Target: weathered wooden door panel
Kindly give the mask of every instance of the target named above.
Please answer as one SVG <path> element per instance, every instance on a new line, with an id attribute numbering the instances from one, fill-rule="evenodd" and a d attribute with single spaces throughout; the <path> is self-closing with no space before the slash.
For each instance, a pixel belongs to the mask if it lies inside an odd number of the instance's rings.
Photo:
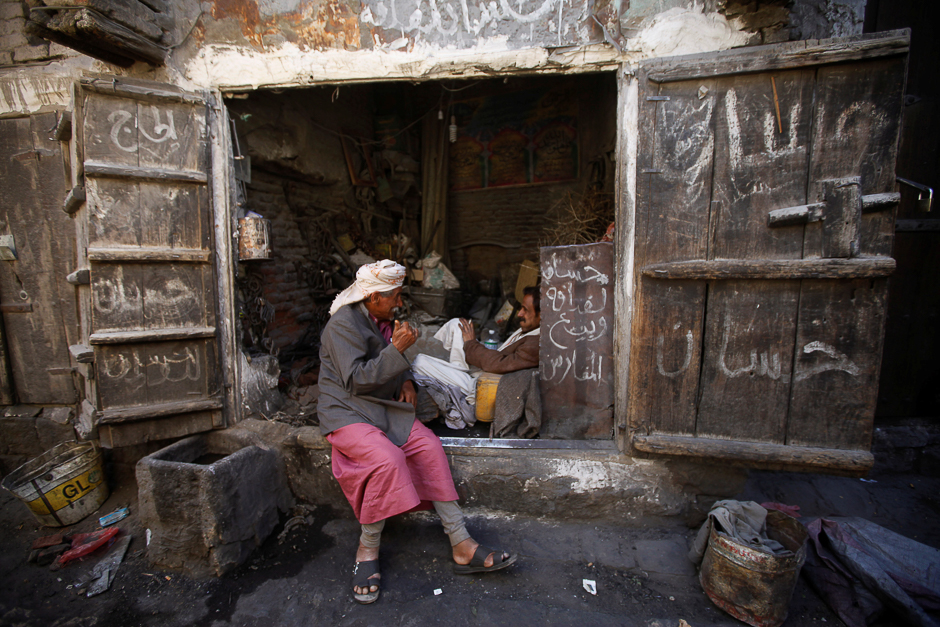
<path id="1" fill-rule="evenodd" d="M 871 37 L 792 44 L 648 62 L 639 69 L 639 135 L 635 230 L 635 313 L 631 327 L 629 385 L 630 444 L 635 451 L 734 459 L 862 473 L 871 464 L 870 441 L 883 334 L 886 277 L 895 266 L 890 256 L 894 207 L 894 166 L 907 45 L 904 32 Z"/>
<path id="2" fill-rule="evenodd" d="M 0 234 L 12 236 L 16 259 L 0 260 L 0 309 L 3 317 L 4 337 L 17 400 L 23 403 L 46 404 L 72 404 L 78 399 L 68 346 L 77 340 L 77 313 L 75 289 L 64 280 L 75 265 L 74 230 L 68 217 L 62 210 L 62 201 L 68 188 L 61 146 L 58 141 L 49 138 L 58 118 L 54 112 L 27 117 L 0 121 Z M 0 402 L 9 403 L 13 401 L 11 394 L 4 394 Z"/>
<path id="3" fill-rule="evenodd" d="M 895 190 L 895 165 L 897 154 L 900 117 L 896 110 L 900 105 L 906 69 L 906 55 L 898 56 L 819 68 L 817 95 L 819 102 L 816 108 L 814 142 L 810 167 L 810 180 L 816 182 L 848 176 L 860 176 L 862 195 Z M 860 254 L 889 256 L 892 252 L 895 222 L 895 210 L 863 213 L 861 225 Z M 821 229 L 821 223 L 814 223 L 809 233 L 818 233 Z M 808 248 L 806 256 L 818 256 L 817 248 Z"/>
<path id="4" fill-rule="evenodd" d="M 134 99 L 104 95 L 110 87 L 100 81 L 96 84 L 86 83 L 86 87 L 98 94 L 87 101 L 84 108 L 84 119 L 87 128 L 102 130 L 85 137 L 84 152 L 85 163 L 113 170 L 122 166 L 133 168 L 150 168 L 160 171 L 202 173 L 207 171 L 208 153 L 205 149 L 206 123 L 205 116 L 193 116 L 193 106 L 203 106 L 197 96 L 181 95 L 177 102 L 153 97 L 157 91 L 136 95 Z"/>
<path id="5" fill-rule="evenodd" d="M 640 100 L 649 103 L 648 116 L 639 128 L 641 143 L 653 147 L 639 155 L 636 200 L 636 257 L 655 262 L 703 258 L 707 255 L 710 190 L 714 152 L 714 99 L 699 99 L 697 94 L 714 88 L 715 81 L 704 81 L 699 85 L 672 83 L 653 90 L 641 85 Z M 631 371 L 638 379 L 630 389 L 630 405 L 636 416 L 648 421 L 654 415 L 674 433 L 694 434 L 699 374 L 703 312 L 706 290 L 704 283 L 675 281 L 638 282 L 635 302 L 638 310 L 631 348 Z M 671 131 L 676 134 L 675 151 L 660 145 Z"/>
<path id="6" fill-rule="evenodd" d="M 209 307 L 213 298 L 214 277 L 211 267 L 205 264 L 182 263 L 166 264 L 105 264 L 96 264 L 91 280 L 93 303 L 92 309 L 93 323 L 96 335 L 125 331 L 166 329 L 195 329 L 212 327 L 214 323 Z"/>
<path id="7" fill-rule="evenodd" d="M 131 182 L 124 178 L 98 178 L 89 180 L 87 193 L 92 210 L 89 214 L 89 244 L 92 249 L 127 246 L 184 249 L 176 252 L 182 254 L 188 249 L 207 251 L 210 234 L 208 219 L 208 203 L 207 190 L 205 184 L 170 183 L 147 181 Z"/>
<path id="8" fill-rule="evenodd" d="M 175 437 L 222 425 L 222 396 L 216 334 L 216 298 L 208 183 L 207 106 L 201 97 L 156 84 L 125 83 L 123 79 L 82 79 L 81 130 L 87 201 L 87 255 L 90 268 L 90 331 L 88 340 L 95 350 L 99 427 L 104 445 L 120 446 L 145 440 Z"/>
<path id="9" fill-rule="evenodd" d="M 636 300 L 637 306 L 631 351 L 631 372 L 633 376 L 630 392 L 630 404 L 632 415 L 638 424 L 656 424 L 670 434 L 694 435 L 699 378 L 701 369 L 702 327 L 704 315 L 705 283 L 689 281 L 648 281 L 639 286 Z"/>
<path id="10" fill-rule="evenodd" d="M 881 352 L 873 350 L 871 343 L 881 347 L 885 319 L 886 279 L 859 279 L 848 281 L 803 281 L 799 324 L 797 330 L 795 360 L 787 437 L 787 443 L 799 446 L 810 446 L 823 441 L 833 448 L 863 450 L 871 445 L 872 411 L 877 399 Z"/>
<path id="11" fill-rule="evenodd" d="M 800 69 L 769 76 L 763 73 L 720 79 L 711 95 L 715 98 L 717 108 L 713 182 L 711 196 L 714 225 L 712 231 L 714 244 L 709 258 L 770 259 L 799 259 L 802 255 L 802 231 L 798 229 L 767 229 L 766 213 L 772 209 L 803 204 L 806 194 L 806 166 L 809 147 L 813 93 L 813 71 Z M 778 104 L 782 107 L 779 122 L 776 113 Z"/>
<path id="12" fill-rule="evenodd" d="M 143 407 L 150 411 L 156 406 L 213 398 L 219 395 L 217 376 L 218 371 L 213 339 L 205 339 L 196 341 L 178 341 L 109 345 L 101 346 L 96 352 L 97 371 L 99 375 L 99 396 L 108 401 L 99 408 L 106 423 L 109 417 L 122 414 L 123 410 L 132 407 Z"/>
<path id="13" fill-rule="evenodd" d="M 785 441 L 789 380 L 793 350 L 793 328 L 796 315 L 799 284 L 794 281 L 722 281 L 711 284 L 706 314 L 703 369 L 696 435 L 705 437 L 781 443 Z M 728 420 L 735 417 L 747 417 L 746 420 Z"/>

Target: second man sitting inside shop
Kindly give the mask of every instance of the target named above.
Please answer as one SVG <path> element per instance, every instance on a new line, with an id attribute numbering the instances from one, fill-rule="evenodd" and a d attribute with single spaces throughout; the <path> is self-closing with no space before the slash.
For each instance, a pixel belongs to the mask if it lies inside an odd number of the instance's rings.
<path id="1" fill-rule="evenodd" d="M 449 352 L 449 361 L 422 354 L 415 357 L 412 368 L 416 381 L 427 388 L 436 405 L 443 411 L 446 424 L 453 429 L 461 429 L 476 422 L 473 402 L 477 377 L 483 372 L 503 375 L 524 370 L 535 369 L 539 367 L 540 287 L 533 286 L 525 288 L 518 316 L 521 326 L 495 349 L 488 348 L 476 339 L 472 323 L 465 319 L 451 319 L 435 335 Z M 432 420 L 436 412 L 425 412 L 419 406 L 419 419 Z"/>

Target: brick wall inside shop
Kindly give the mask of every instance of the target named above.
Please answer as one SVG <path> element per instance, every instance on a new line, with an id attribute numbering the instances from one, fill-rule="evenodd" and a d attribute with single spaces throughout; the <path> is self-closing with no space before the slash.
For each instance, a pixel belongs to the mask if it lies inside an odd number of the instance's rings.
<path id="1" fill-rule="evenodd" d="M 613 192 L 614 165 L 609 159 L 616 145 L 616 83 L 613 73 L 553 80 L 559 86 L 569 85 L 580 94 L 578 121 L 580 165 L 579 179 L 567 182 L 514 186 L 448 193 L 448 238 L 450 267 L 457 276 L 473 284 L 477 281 L 507 276 L 502 270 L 527 260 L 539 263 L 539 244 L 545 244 L 545 231 L 555 213 L 551 209 L 570 196 L 577 198 L 592 180 L 592 160 L 600 159 L 607 163 L 604 187 L 605 192 Z M 495 84 L 494 89 L 499 90 L 502 86 Z"/>
<path id="2" fill-rule="evenodd" d="M 271 221 L 271 260 L 242 263 L 242 268 L 261 275 L 264 298 L 274 310 L 274 320 L 267 326 L 267 335 L 275 348 L 283 349 L 301 340 L 316 318 L 317 296 L 321 307 L 330 302 L 316 287 L 317 259 L 333 252 L 332 244 L 323 240 L 324 226 L 339 235 L 345 232 L 342 226 L 337 227 L 332 212 L 356 217 L 354 194 L 337 129 L 364 137 L 371 137 L 371 97 L 368 86 L 338 89 L 334 87 L 299 90 L 281 94 L 261 91 L 246 99 L 229 99 L 227 105 L 236 125 L 241 149 L 249 153 L 252 163 L 252 182 L 247 185 L 246 208 Z"/>
<path id="3" fill-rule="evenodd" d="M 315 267 L 313 263 L 317 254 L 308 237 L 319 229 L 316 220 L 319 216 L 303 211 L 297 214 L 290 208 L 285 191 L 285 183 L 290 193 L 291 205 L 323 204 L 323 195 L 331 193 L 329 188 L 317 188 L 287 181 L 277 176 L 260 171 L 255 171 L 248 189 L 248 207 L 271 221 L 271 260 L 243 262 L 243 269 L 262 277 L 264 298 L 274 309 L 274 320 L 268 327 L 268 336 L 276 348 L 284 348 L 300 340 L 314 318 L 315 300 L 311 280 Z"/>
<path id="4" fill-rule="evenodd" d="M 448 198 L 449 218 L 448 233 L 451 246 L 450 263 L 454 272 L 471 280 L 499 277 L 499 266 L 506 264 L 518 264 L 525 260 L 538 261 L 538 248 L 545 224 L 546 214 L 568 191 L 575 192 L 581 188 L 581 181 L 567 184 L 545 184 L 529 187 L 519 186 L 450 194 Z"/>

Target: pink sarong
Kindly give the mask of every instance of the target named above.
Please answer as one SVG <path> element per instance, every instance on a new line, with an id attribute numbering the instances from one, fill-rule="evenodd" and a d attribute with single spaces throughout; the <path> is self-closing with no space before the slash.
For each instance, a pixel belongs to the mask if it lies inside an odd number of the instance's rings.
<path id="1" fill-rule="evenodd" d="M 407 441 L 402 447 L 395 446 L 381 430 L 369 424 L 361 423 L 351 424 L 332 431 L 325 437 L 332 444 L 332 469 L 360 524 L 369 524 L 406 512 L 431 508 L 431 501 L 456 501 L 458 497 L 447 460 L 439 438 L 416 419 Z"/>

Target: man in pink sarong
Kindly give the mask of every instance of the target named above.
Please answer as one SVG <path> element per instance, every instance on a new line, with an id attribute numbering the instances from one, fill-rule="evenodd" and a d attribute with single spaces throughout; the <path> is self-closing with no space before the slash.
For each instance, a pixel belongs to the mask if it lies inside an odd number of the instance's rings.
<path id="1" fill-rule="evenodd" d="M 379 596 L 379 575 L 378 558 L 381 534 L 386 519 L 397 514 L 433 507 L 439 514 L 451 543 L 455 573 L 466 574 L 499 570 L 515 562 L 516 556 L 482 547 L 467 532 L 450 470 L 439 438 L 414 417 L 418 394 L 404 351 L 415 343 L 419 333 L 406 322 L 393 321 L 393 311 L 402 304 L 400 295 L 406 269 L 389 259 L 360 267 L 355 283 L 337 296 L 330 308 L 331 317 L 321 336 L 318 414 L 322 433 L 332 445 L 332 470 L 362 527 L 353 578 L 354 598 L 361 603 L 373 603 Z"/>

